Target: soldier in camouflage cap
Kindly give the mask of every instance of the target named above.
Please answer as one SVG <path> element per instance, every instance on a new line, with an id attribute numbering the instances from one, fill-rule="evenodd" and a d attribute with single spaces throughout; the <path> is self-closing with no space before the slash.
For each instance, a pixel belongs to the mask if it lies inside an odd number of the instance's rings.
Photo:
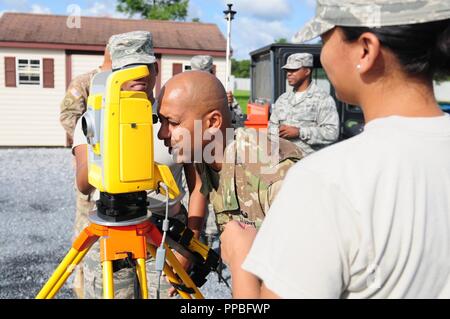
<path id="1" fill-rule="evenodd" d="M 206 55 L 197 55 L 192 58 L 190 62 L 191 66 L 191 69 L 195 71 L 202 71 L 211 72 L 213 69 L 213 60 L 212 56 Z"/>
<path id="2" fill-rule="evenodd" d="M 227 95 L 231 113 L 232 113 L 232 124 L 234 128 L 243 127 L 246 118 L 242 111 L 240 105 L 233 95 L 232 92 L 228 92 Z M 191 62 L 191 69 L 194 71 L 203 71 L 208 72 L 214 74 L 213 57 L 208 55 L 197 55 L 192 58 L 190 64 Z"/>
<path id="3" fill-rule="evenodd" d="M 309 53 L 297 53 L 290 55 L 287 60 L 287 63 L 281 68 L 285 69 L 296 70 L 302 68 L 302 67 L 311 68 L 313 67 L 313 55 Z"/>
<path id="4" fill-rule="evenodd" d="M 144 31 L 135 31 L 131 32 L 115 35 L 110 38 L 107 48 L 108 48 L 111 54 L 113 62 L 112 65 L 113 70 L 118 70 L 128 65 L 137 64 L 152 64 L 156 62 L 153 49 L 152 36 L 150 32 Z"/>
<path id="5" fill-rule="evenodd" d="M 313 64 L 313 55 L 308 53 L 296 53 L 289 56 L 286 63 L 282 68 L 287 72 L 287 79 L 290 86 L 288 91 L 279 97 L 273 107 L 269 123 L 269 133 L 273 136 L 279 136 L 287 139 L 293 142 L 307 154 L 310 154 L 336 141 L 339 134 L 339 118 L 335 103 L 332 97 L 326 92 L 311 81 Z"/>

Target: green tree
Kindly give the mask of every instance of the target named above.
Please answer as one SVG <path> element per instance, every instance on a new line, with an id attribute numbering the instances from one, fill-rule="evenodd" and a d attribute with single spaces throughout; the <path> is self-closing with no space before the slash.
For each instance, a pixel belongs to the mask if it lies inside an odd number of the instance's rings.
<path id="1" fill-rule="evenodd" d="M 285 38 L 279 38 L 275 40 L 275 43 L 280 44 L 287 44 L 288 42 L 289 41 Z"/>
<path id="2" fill-rule="evenodd" d="M 184 21 L 187 17 L 188 11 L 189 0 L 118 0 L 117 9 L 120 12 L 125 13 L 131 16 L 138 14 L 147 19 L 158 20 L 180 20 Z"/>
<path id="3" fill-rule="evenodd" d="M 249 60 L 245 60 L 237 61 L 236 59 L 232 59 L 232 75 L 233 75 L 238 78 L 249 78 L 250 76 L 250 71 L 251 61 Z"/>

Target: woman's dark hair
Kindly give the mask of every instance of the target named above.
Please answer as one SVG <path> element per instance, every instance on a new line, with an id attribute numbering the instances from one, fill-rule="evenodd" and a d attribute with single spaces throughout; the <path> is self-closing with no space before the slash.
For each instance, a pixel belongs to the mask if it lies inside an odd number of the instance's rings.
<path id="1" fill-rule="evenodd" d="M 440 21 L 418 24 L 395 26 L 390 26 L 377 28 L 357 27 L 341 27 L 347 40 L 351 42 L 356 41 L 363 33 L 368 32 L 375 34 L 378 38 L 383 46 L 390 49 L 395 55 L 406 72 L 411 75 L 432 77 L 446 75 L 450 75 L 450 19 Z"/>

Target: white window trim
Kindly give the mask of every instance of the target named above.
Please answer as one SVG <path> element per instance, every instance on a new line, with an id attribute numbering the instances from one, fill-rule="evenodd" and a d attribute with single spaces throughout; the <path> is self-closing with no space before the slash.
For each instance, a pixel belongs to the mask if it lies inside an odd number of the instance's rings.
<path id="1" fill-rule="evenodd" d="M 43 59 L 42 57 L 40 58 L 24 56 L 16 56 L 16 85 L 17 87 L 38 88 L 43 88 L 43 76 L 44 72 Z M 19 71 L 19 61 L 20 59 L 33 60 L 39 60 L 40 62 L 40 84 L 38 85 L 20 84 Z"/>

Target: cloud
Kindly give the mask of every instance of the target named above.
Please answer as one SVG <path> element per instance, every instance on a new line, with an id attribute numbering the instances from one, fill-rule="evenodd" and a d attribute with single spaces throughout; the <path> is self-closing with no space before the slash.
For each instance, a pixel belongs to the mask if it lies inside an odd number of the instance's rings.
<path id="1" fill-rule="evenodd" d="M 274 42 L 277 38 L 289 38 L 292 32 L 282 21 L 271 21 L 269 22 L 249 17 L 242 17 L 235 22 L 232 28 L 232 47 L 234 51 L 234 58 L 239 59 L 249 59 L 249 52 L 253 51 Z"/>
<path id="2" fill-rule="evenodd" d="M 308 7 L 315 8 L 316 6 L 316 0 L 302 0 L 302 2 L 304 2 Z"/>
<path id="3" fill-rule="evenodd" d="M 107 0 L 101 2 L 97 1 L 92 4 L 89 8 L 81 10 L 83 16 L 93 16 L 102 17 L 123 18 L 128 18 L 127 14 L 121 13 L 116 11 L 116 1 L 114 0 Z"/>
<path id="4" fill-rule="evenodd" d="M 37 4 L 33 4 L 32 6 L 31 4 L 31 13 L 38 14 L 50 14 L 51 12 L 50 8 L 42 6 Z"/>
<path id="5" fill-rule="evenodd" d="M 35 4 L 30 4 L 28 0 L 0 0 L 0 5 L 4 6 L 6 9 L 1 12 L 28 12 L 36 14 L 49 14 L 51 13 L 51 9 L 42 5 L 34 3 Z"/>
<path id="6" fill-rule="evenodd" d="M 29 7 L 29 5 L 28 0 L 0 0 L 0 5 L 7 7 L 7 11 L 11 12 L 20 11 L 26 11 Z"/>
<path id="7" fill-rule="evenodd" d="M 193 2 L 189 2 L 188 12 L 187 21 L 189 21 L 193 19 L 194 18 L 202 18 L 203 14 L 202 10 L 201 9 L 198 5 Z"/>
<path id="8" fill-rule="evenodd" d="M 234 0 L 233 3 L 234 4 L 233 9 L 238 12 L 239 15 L 250 16 L 252 17 L 270 21 L 278 20 L 290 16 L 292 12 L 291 2 L 287 0 Z M 230 2 L 229 0 L 224 0 L 224 5 Z"/>

